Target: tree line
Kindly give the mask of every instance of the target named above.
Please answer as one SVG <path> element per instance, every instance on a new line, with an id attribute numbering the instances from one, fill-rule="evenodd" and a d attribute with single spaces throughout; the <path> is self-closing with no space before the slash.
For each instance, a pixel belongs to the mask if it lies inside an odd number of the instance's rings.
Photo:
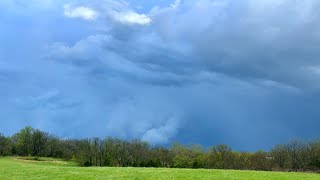
<path id="1" fill-rule="evenodd" d="M 45 157 L 62 158 L 66 160 L 73 160 L 79 163 L 80 166 L 103 166 L 126 167 L 156 167 L 179 168 L 202 168 L 252 170 L 279 171 L 309 171 L 320 172 L 320 140 L 308 141 L 295 140 L 285 144 L 280 144 L 275 146 L 268 152 L 264 151 L 250 152 L 238 152 L 231 149 L 228 145 L 221 144 L 206 149 L 199 145 L 194 145 L 186 146 L 176 143 L 169 148 L 158 146 L 151 146 L 149 143 L 138 140 L 130 140 L 130 141 L 113 138 L 102 139 L 98 138 L 76 139 L 62 139 L 40 130 L 30 127 L 26 127 L 17 133 L 9 137 L 0 134 L 0 156 L 24 156 Z"/>

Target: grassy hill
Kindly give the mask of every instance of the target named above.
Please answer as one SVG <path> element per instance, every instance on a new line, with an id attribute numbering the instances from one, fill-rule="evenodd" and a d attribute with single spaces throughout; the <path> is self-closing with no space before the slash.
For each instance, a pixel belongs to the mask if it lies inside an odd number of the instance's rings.
<path id="1" fill-rule="evenodd" d="M 0 179 L 79 179 L 153 179 L 209 179 L 246 179 L 244 180 L 253 179 L 286 179 L 290 180 L 297 179 L 320 179 L 320 174 L 306 173 L 296 173 L 274 172 L 250 171 L 222 170 L 187 169 L 176 169 L 154 168 L 121 168 L 107 167 L 103 168 L 99 167 L 92 167 L 88 168 L 82 167 L 78 167 L 76 163 L 64 161 L 63 160 L 48 158 L 32 158 L 10 157 L 0 158 Z"/>

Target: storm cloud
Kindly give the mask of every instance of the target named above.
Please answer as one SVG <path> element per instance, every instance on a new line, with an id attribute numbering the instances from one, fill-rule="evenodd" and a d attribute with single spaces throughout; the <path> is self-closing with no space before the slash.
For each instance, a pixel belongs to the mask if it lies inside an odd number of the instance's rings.
<path id="1" fill-rule="evenodd" d="M 100 137 L 113 136 L 129 139 L 138 138 L 156 144 L 169 144 L 175 141 L 186 143 L 200 143 L 206 146 L 222 143 L 228 144 L 238 150 L 248 150 L 267 149 L 277 143 L 285 142 L 293 138 L 302 138 L 309 139 L 319 136 L 320 114 L 317 110 L 320 98 L 318 81 L 320 80 L 320 32 L 319 13 L 320 3 L 316 0 L 293 1 L 289 0 L 239 0 L 157 1 L 117 1 L 113 0 L 93 1 L 80 0 L 40 1 L 5 0 L 0 2 L 0 120 L 0 132 L 10 134 L 27 125 L 42 129 L 63 137 Z"/>

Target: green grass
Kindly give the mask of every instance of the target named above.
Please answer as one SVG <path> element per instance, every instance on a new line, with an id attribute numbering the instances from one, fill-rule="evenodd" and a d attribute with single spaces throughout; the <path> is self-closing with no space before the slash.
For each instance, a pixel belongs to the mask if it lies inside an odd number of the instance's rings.
<path id="1" fill-rule="evenodd" d="M 320 174 L 304 173 L 267 172 L 257 171 L 247 171 L 225 170 L 183 169 L 148 168 L 125 168 L 93 167 L 89 168 L 81 167 L 77 167 L 74 162 L 68 162 L 56 159 L 48 158 L 42 158 L 38 159 L 28 158 L 8 157 L 4 158 L 0 157 L 0 179 L 21 179 L 25 180 L 32 179 L 148 179 L 152 180 L 159 179 L 202 179 L 241 179 L 245 180 L 254 179 L 273 179 L 277 180 L 286 179 L 290 180 L 299 179 L 320 179 Z"/>

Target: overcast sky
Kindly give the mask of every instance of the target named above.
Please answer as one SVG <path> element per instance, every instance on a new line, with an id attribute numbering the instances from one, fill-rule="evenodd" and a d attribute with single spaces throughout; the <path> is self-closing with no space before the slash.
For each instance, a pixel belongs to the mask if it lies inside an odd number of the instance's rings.
<path id="1" fill-rule="evenodd" d="M 312 139 L 320 135 L 320 0 L 175 0 L 46 0 L 0 0 L 0 132 L 10 135 L 27 125 L 44 130 L 62 137 L 80 138 L 85 137 L 103 137 L 112 136 L 127 139 L 137 138 L 159 145 L 167 145 L 177 141 L 187 144 L 196 143 L 209 146 L 221 143 L 228 144 L 237 150 L 249 150 L 268 149 L 278 143 L 284 143 L 294 138 Z"/>

